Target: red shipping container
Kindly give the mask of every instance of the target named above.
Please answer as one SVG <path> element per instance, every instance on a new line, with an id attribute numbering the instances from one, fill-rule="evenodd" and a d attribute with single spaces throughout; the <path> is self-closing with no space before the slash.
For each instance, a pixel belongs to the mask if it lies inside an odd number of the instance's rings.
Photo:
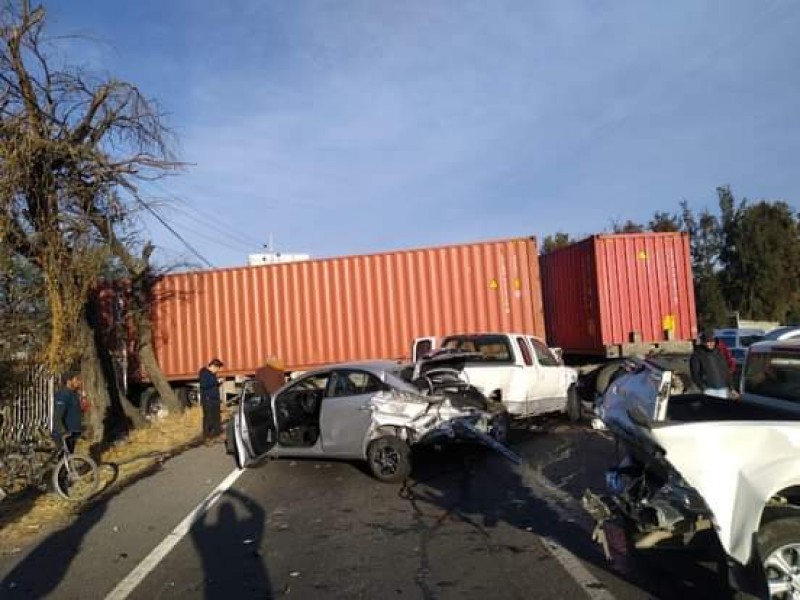
<path id="1" fill-rule="evenodd" d="M 667 349 L 686 349 L 697 333 L 696 313 L 688 233 L 642 233 L 638 234 L 603 234 L 594 236 L 542 256 L 540 261 L 546 326 L 550 345 L 563 348 L 565 353 L 602 355 L 609 357 L 628 355 L 641 349 L 642 345 Z"/>
<path id="2" fill-rule="evenodd" d="M 537 247 L 533 237 L 289 263 L 165 275 L 154 290 L 157 300 L 153 312 L 156 354 L 167 377 L 172 380 L 194 380 L 200 366 L 216 355 L 226 362 L 222 374 L 252 374 L 273 356 L 288 370 L 303 370 L 330 363 L 381 358 L 395 359 L 408 358 L 413 338 L 430 335 L 441 336 L 460 331 L 513 331 L 545 337 Z"/>

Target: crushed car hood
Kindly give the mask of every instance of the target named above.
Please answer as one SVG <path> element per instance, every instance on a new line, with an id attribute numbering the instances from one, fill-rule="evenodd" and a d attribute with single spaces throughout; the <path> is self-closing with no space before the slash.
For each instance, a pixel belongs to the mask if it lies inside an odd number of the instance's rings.
<path id="1" fill-rule="evenodd" d="M 750 557 L 752 535 L 758 530 L 763 507 L 778 492 L 793 485 L 800 485 L 800 423 L 784 422 L 705 422 L 657 427 L 652 430 L 653 437 L 666 452 L 666 457 L 686 481 L 700 493 L 714 516 L 719 537 L 725 551 L 742 564 L 746 564 Z"/>
<path id="2" fill-rule="evenodd" d="M 600 414 L 609 429 L 617 436 L 652 454 L 661 454 L 702 497 L 713 516 L 721 543 L 726 552 L 742 564 L 746 564 L 750 557 L 752 536 L 758 529 L 764 505 L 778 492 L 793 485 L 800 485 L 800 422 L 786 421 L 708 421 L 688 423 L 669 423 L 667 419 L 671 374 L 652 364 L 642 362 L 632 371 L 615 380 L 603 398 Z"/>

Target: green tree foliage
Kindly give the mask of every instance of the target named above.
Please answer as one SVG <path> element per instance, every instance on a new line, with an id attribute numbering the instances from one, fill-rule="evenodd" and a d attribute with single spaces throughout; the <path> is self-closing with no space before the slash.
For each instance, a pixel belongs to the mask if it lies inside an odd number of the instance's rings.
<path id="1" fill-rule="evenodd" d="M 629 219 L 623 223 L 615 222 L 617 221 L 612 222 L 612 229 L 613 233 L 619 234 L 632 233 L 642 233 L 646 230 L 644 226 L 633 221 Z"/>
<path id="2" fill-rule="evenodd" d="M 30 262 L 19 256 L 9 256 L 0 249 L 0 356 L 36 356 L 42 351 L 42 340 L 47 340 L 49 323 L 48 307 L 41 294 L 41 273 Z"/>
<path id="3" fill-rule="evenodd" d="M 678 232 L 682 230 L 683 224 L 680 215 L 659 211 L 657 211 L 647 226 L 648 230 L 654 232 Z"/>
<path id="4" fill-rule="evenodd" d="M 146 203 L 139 191 L 142 182 L 157 180 L 181 168 L 171 151 L 172 139 L 157 105 L 130 83 L 112 77 L 89 74 L 84 69 L 47 55 L 57 44 L 45 36 L 46 10 L 42 5 L 32 6 L 31 0 L 4 0 L 0 6 L 0 211 L 0 245 L 5 256 L 18 257 L 34 267 L 41 278 L 41 295 L 47 303 L 49 324 L 44 361 L 53 372 L 81 363 L 86 390 L 96 410 L 89 411 L 95 439 L 103 432 L 102 412 L 112 404 L 108 392 L 116 387 L 102 365 L 99 323 L 92 301 L 93 292 L 113 261 L 137 281 L 148 281 L 148 255 L 137 236 L 137 214 Z M 160 388 L 165 403 L 180 406 L 153 359 L 143 365 L 149 376 Z"/>
<path id="5" fill-rule="evenodd" d="M 544 239 L 541 251 L 542 254 L 546 254 L 560 248 L 570 245 L 575 241 L 568 233 L 558 232 L 553 235 L 547 235 Z"/>
<path id="6" fill-rule="evenodd" d="M 745 201 L 737 209 L 721 198 L 721 209 L 723 213 L 725 288 L 731 303 L 744 318 L 772 320 L 786 322 L 800 300 L 800 226 L 797 219 L 786 202 L 771 202 L 761 201 L 749 206 Z"/>
<path id="7" fill-rule="evenodd" d="M 722 289 L 719 268 L 719 257 L 722 237 L 718 218 L 707 210 L 696 216 L 684 200 L 681 205 L 682 230 L 689 232 L 698 323 L 702 327 L 723 325 L 727 320 L 728 309 Z"/>

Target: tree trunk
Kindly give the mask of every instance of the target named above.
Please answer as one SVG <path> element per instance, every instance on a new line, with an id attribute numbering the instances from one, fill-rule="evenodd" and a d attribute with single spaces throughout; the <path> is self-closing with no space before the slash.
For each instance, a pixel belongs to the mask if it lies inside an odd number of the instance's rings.
<path id="1" fill-rule="evenodd" d="M 163 403 L 171 413 L 178 413 L 183 412 L 184 408 L 164 374 L 156 358 L 152 341 L 153 337 L 151 324 L 146 311 L 138 310 L 134 313 L 137 315 L 134 319 L 137 337 L 137 346 L 140 364 L 158 393 Z"/>
<path id="2" fill-rule="evenodd" d="M 111 400 L 108 389 L 108 385 L 96 347 L 94 332 L 84 316 L 79 324 L 80 337 L 83 350 L 81 368 L 84 390 L 90 403 L 89 411 L 85 418 L 88 428 L 84 435 L 94 444 L 98 444 L 106 439 L 106 425 L 111 417 Z"/>
<path id="3" fill-rule="evenodd" d="M 93 443 L 111 440 L 119 434 L 125 434 L 131 428 L 139 428 L 148 425 L 146 420 L 120 389 L 112 356 L 105 346 L 99 307 L 95 297 L 86 302 L 84 317 L 81 323 L 81 336 L 83 349 L 82 372 L 84 376 L 84 387 L 91 404 L 88 420 L 90 427 L 90 438 Z"/>

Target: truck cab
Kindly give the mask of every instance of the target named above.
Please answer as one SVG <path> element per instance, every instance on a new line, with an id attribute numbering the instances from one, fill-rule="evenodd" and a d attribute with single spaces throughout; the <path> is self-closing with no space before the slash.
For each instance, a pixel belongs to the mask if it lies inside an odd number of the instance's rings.
<path id="1" fill-rule="evenodd" d="M 505 333 L 459 333 L 440 338 L 426 337 L 415 339 L 412 350 L 412 359 L 416 361 L 439 349 L 476 353 L 476 358 L 467 363 L 463 370 L 465 378 L 491 400 L 502 402 L 512 417 L 525 418 L 560 412 L 566 413 L 574 422 L 580 418 L 580 402 L 576 392 L 577 372 L 573 369 L 564 366 L 554 352 L 540 339 L 529 334 Z"/>

